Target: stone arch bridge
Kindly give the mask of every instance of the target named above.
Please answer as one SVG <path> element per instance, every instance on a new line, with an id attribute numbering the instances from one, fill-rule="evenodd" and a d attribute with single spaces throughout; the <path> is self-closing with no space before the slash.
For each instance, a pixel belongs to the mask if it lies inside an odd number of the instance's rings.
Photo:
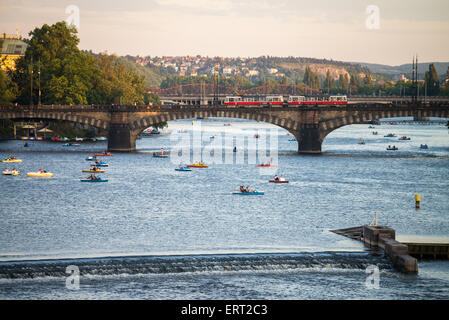
<path id="1" fill-rule="evenodd" d="M 27 106 L 0 106 L 0 119 L 25 120 L 59 120 L 79 123 L 108 131 L 108 150 L 116 152 L 132 152 L 136 150 L 136 138 L 144 129 L 161 122 L 182 119 L 218 117 L 236 118 L 262 121 L 284 128 L 296 137 L 299 153 L 320 153 L 322 143 L 327 135 L 334 130 L 346 125 L 365 123 L 383 118 L 406 117 L 414 117 L 414 119 L 423 119 L 431 117 L 449 118 L 449 102 L 416 103 L 404 102 L 378 103 L 372 102 L 351 104 L 343 106 L 302 106 L 298 107 L 290 106 L 258 106 L 252 107 L 222 106 L 175 106 L 158 108 L 143 106 Z"/>

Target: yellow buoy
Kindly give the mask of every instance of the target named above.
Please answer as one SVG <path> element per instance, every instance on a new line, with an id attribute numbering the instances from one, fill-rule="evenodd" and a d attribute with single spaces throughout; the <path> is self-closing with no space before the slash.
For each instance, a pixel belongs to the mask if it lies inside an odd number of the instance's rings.
<path id="1" fill-rule="evenodd" d="M 420 208 L 421 197 L 420 194 L 415 194 L 415 208 Z"/>

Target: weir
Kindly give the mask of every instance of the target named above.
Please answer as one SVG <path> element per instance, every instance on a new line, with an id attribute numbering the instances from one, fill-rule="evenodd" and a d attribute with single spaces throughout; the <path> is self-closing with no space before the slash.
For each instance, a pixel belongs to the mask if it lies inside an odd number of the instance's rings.
<path id="1" fill-rule="evenodd" d="M 393 265 L 398 271 L 409 274 L 418 274 L 418 262 L 417 258 L 435 259 L 449 259 L 449 244 L 441 243 L 402 243 L 395 240 L 395 230 L 387 226 L 369 225 L 354 227 L 344 229 L 330 230 L 330 231 L 340 235 L 348 237 L 354 240 L 362 241 L 366 246 L 370 248 L 383 250 L 387 256 L 391 259 Z"/>

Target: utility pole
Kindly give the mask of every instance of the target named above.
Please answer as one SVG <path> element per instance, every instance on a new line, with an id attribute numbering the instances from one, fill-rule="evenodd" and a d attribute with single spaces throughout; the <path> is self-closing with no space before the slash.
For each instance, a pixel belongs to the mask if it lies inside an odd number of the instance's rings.
<path id="1" fill-rule="evenodd" d="M 31 55 L 30 72 L 30 106 L 33 106 L 33 58 Z"/>
<path id="2" fill-rule="evenodd" d="M 41 74 L 40 67 L 40 59 L 39 57 L 38 66 L 38 106 L 42 105 L 41 104 L 41 91 L 40 74 Z"/>

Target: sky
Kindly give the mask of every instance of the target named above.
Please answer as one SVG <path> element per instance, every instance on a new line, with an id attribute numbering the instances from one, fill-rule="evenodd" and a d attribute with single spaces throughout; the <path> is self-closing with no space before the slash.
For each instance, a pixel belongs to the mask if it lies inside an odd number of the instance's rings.
<path id="1" fill-rule="evenodd" d="M 69 21 L 78 26 L 81 49 L 125 55 L 156 56 L 171 56 L 194 55 L 231 57 L 284 56 L 323 58 L 343 61 L 385 64 L 394 66 L 411 62 L 414 54 L 418 54 L 419 62 L 449 62 L 449 0 L 443 0 L 310 0 L 306 1 L 290 0 L 122 0 L 101 1 L 85 0 L 0 0 L 0 33 L 14 34 L 18 28 L 20 35 L 26 37 L 30 31 L 45 24 L 52 24 L 58 21 Z"/>

